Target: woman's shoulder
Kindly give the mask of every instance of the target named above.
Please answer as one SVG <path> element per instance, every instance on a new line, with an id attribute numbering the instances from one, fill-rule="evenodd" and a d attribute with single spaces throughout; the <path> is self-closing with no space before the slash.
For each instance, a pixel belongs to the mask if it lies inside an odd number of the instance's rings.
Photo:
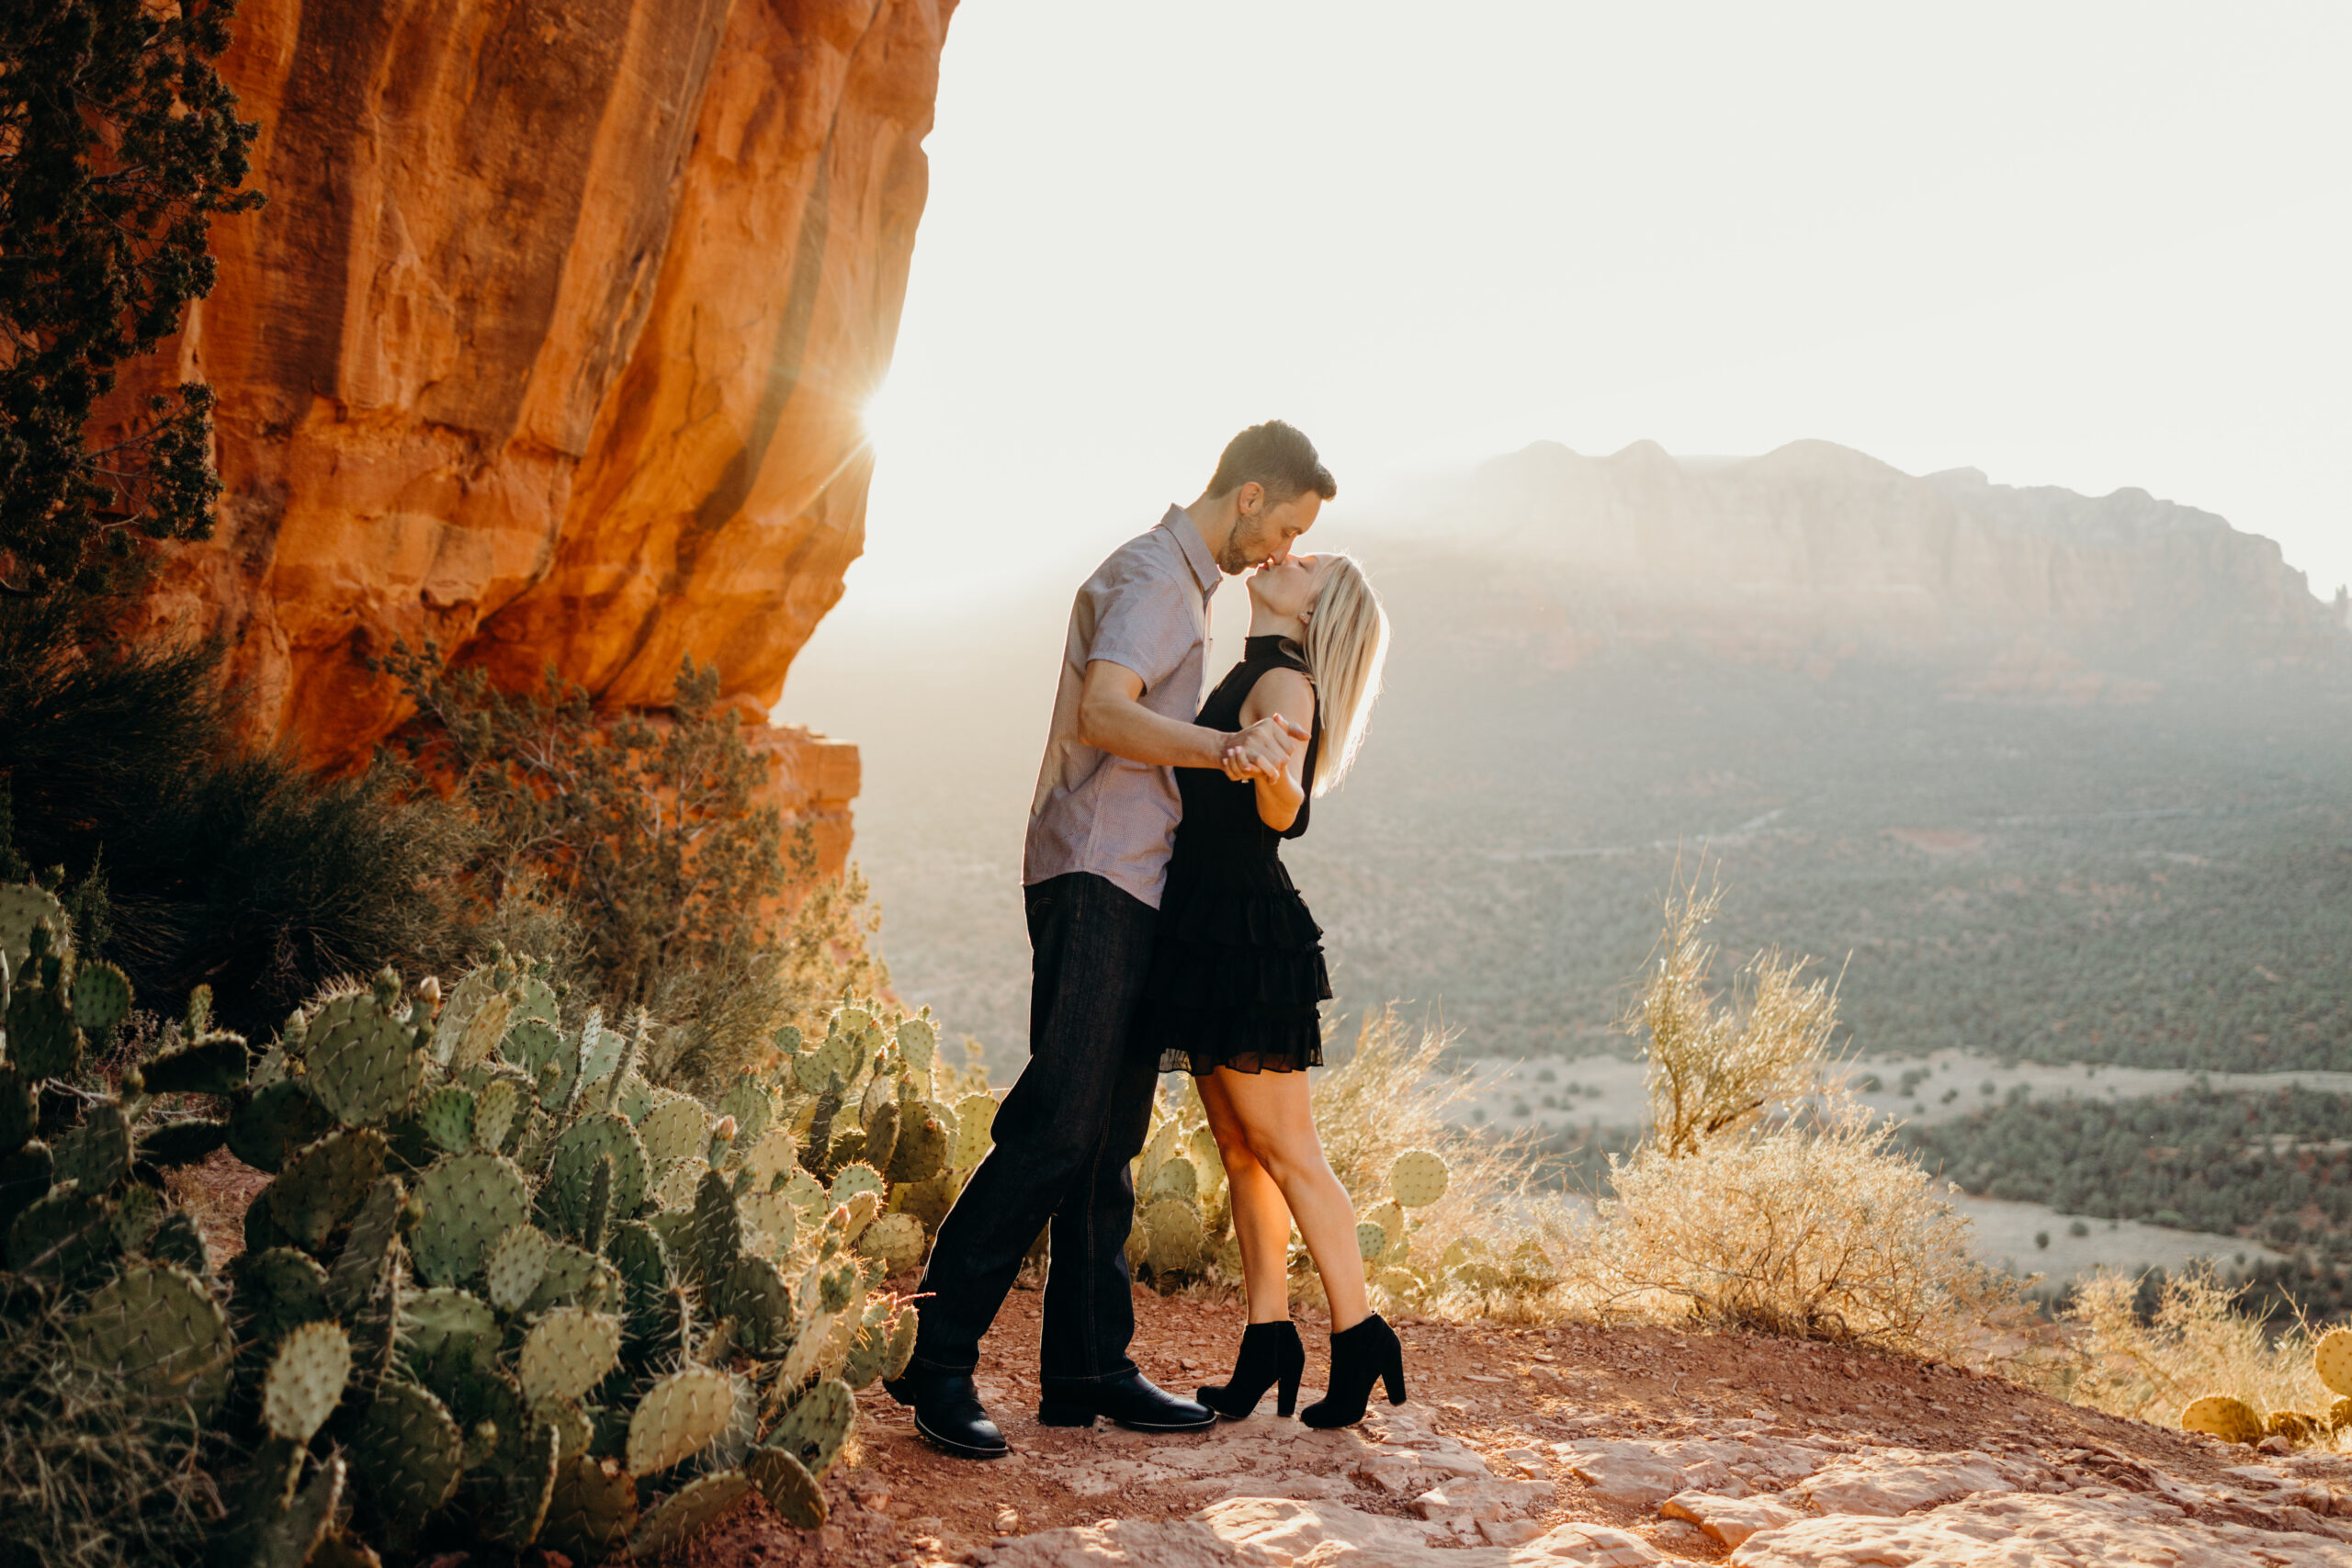
<path id="1" fill-rule="evenodd" d="M 1266 666 L 1252 681 L 1244 705 L 1245 710 L 1275 711 L 1311 708 L 1317 701 L 1312 682 L 1303 667 L 1283 663 L 1273 663 Z"/>

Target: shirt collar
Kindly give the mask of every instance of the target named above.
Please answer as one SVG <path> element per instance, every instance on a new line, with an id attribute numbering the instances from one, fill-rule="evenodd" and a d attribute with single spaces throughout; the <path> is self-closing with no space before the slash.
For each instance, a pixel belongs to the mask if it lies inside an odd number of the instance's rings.
<path id="1" fill-rule="evenodd" d="M 1182 506 L 1171 504 L 1159 525 L 1170 530 L 1175 538 L 1204 594 L 1213 594 L 1221 583 L 1223 574 L 1198 531 L 1196 525 Z"/>

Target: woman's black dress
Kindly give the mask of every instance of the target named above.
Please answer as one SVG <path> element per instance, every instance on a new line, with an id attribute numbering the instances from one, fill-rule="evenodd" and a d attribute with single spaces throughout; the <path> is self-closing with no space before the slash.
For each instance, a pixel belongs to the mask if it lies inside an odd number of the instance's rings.
<path id="1" fill-rule="evenodd" d="M 1295 1070 L 1321 1064 L 1319 1002 L 1332 996 L 1319 942 L 1320 932 L 1278 856 L 1280 841 L 1306 831 L 1309 802 L 1303 802 L 1292 828 L 1278 833 L 1259 818 L 1254 784 L 1229 780 L 1217 769 L 1178 769 L 1175 775 L 1183 805 L 1160 910 L 1152 967 L 1138 1013 L 1138 1047 L 1158 1054 L 1160 1070 L 1206 1075 L 1221 1066 L 1246 1072 Z M 1306 669 L 1295 644 L 1278 636 L 1249 637 L 1243 659 L 1207 698 L 1195 722 L 1213 729 L 1238 731 L 1241 707 L 1259 679 L 1273 668 Z M 1319 713 L 1312 722 L 1301 778 L 1312 781 L 1320 735 Z"/>

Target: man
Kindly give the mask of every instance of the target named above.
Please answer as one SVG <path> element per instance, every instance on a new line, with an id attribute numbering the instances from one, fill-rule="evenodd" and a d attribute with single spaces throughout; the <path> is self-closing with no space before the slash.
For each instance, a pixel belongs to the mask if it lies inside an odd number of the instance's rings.
<path id="1" fill-rule="evenodd" d="M 1284 559 L 1337 486 L 1306 435 L 1278 420 L 1246 429 L 1228 445 L 1204 493 L 1110 556 L 1079 592 L 1024 850 L 1024 900 L 1033 949 L 1031 1059 L 994 1120 L 995 1145 L 942 1224 L 922 1280 L 918 1342 L 906 1375 L 888 1385 L 928 1439 L 956 1454 L 993 1459 L 1007 1447 L 973 1388 L 979 1344 L 1040 1231 L 1051 1224 L 1041 1352 L 1041 1425 L 1088 1427 L 1099 1416 L 1141 1430 L 1185 1430 L 1213 1424 L 1208 1408 L 1155 1388 L 1126 1355 L 1135 1325 L 1125 1250 L 1135 1207 L 1129 1167 L 1147 1136 L 1158 1064 L 1128 1044 L 1130 1024 L 1148 970 L 1156 915 L 1180 808 L 1173 767 L 1222 768 L 1231 776 L 1286 762 L 1307 732 L 1279 714 L 1234 735 L 1192 723 L 1202 695 L 1209 602 L 1223 575 Z"/>

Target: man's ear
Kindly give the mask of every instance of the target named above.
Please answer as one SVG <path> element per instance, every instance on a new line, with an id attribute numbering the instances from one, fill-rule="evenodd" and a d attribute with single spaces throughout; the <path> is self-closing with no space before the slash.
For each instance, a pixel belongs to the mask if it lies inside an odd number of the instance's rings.
<path id="1" fill-rule="evenodd" d="M 1245 480 L 1235 492 L 1235 504 L 1238 514 L 1243 516 L 1256 515 L 1262 506 L 1266 492 L 1264 487 L 1258 480 Z"/>

